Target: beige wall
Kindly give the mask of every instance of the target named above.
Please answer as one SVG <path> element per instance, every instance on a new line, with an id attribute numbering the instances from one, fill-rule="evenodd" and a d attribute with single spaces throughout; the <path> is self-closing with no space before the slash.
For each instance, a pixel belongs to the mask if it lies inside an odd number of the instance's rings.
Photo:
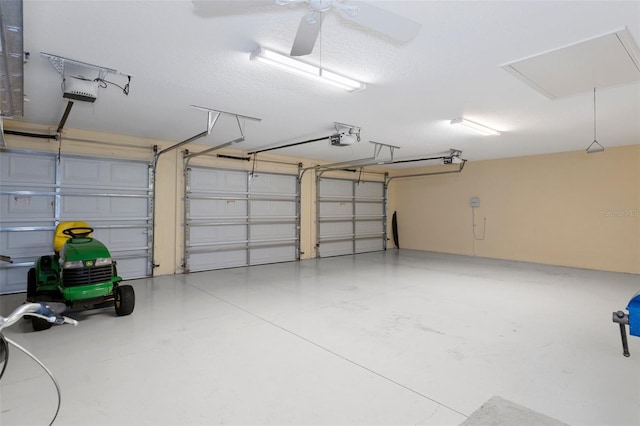
<path id="1" fill-rule="evenodd" d="M 584 151 L 474 162 L 469 162 L 460 174 L 393 180 L 390 186 L 390 213 L 397 209 L 401 248 L 461 254 L 640 274 L 640 145 L 605 149 L 603 153 L 587 155 Z M 475 209 L 475 238 L 470 197 L 480 197 L 480 207 Z M 416 169 L 402 170 L 402 174 L 416 173 Z"/>
<path id="2" fill-rule="evenodd" d="M 578 152 L 466 163 L 463 173 L 457 174 L 393 180 L 389 189 L 389 212 L 398 211 L 401 248 L 464 254 L 606 270 L 640 273 L 640 145 L 608 149 L 602 153 L 589 155 Z M 156 188 L 155 262 L 160 265 L 155 271 L 156 275 L 181 273 L 183 243 L 182 222 L 183 170 L 182 147 L 162 155 L 158 164 Z M 56 152 L 60 146 L 62 153 L 94 155 L 152 161 L 154 144 L 164 149 L 177 143 L 70 129 L 65 129 L 63 143 L 6 135 L 7 148 Z M 306 172 L 302 184 L 301 215 L 301 258 L 315 258 L 315 172 Z M 307 168 L 317 164 L 311 160 L 261 154 L 258 162 L 257 171 L 296 174 L 299 161 Z M 193 160 L 193 164 L 250 170 L 252 163 L 202 156 Z M 5 128 L 42 133 L 51 131 L 50 127 L 24 124 L 5 120 Z M 476 238 L 484 236 L 484 240 L 474 239 L 469 199 L 474 196 L 480 197 L 480 207 L 476 209 Z M 196 152 L 207 147 L 191 144 L 189 150 Z M 426 169 L 401 170 L 402 174 L 421 172 Z M 365 175 L 366 179 L 381 180 L 381 175 Z M 219 151 L 238 155 L 239 151 Z M 333 176 L 353 178 L 353 174 Z"/>

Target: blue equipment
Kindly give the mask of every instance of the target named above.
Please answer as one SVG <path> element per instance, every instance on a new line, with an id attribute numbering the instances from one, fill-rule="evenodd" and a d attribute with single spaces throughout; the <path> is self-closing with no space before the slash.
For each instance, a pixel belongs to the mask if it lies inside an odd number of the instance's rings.
<path id="1" fill-rule="evenodd" d="M 638 292 L 630 301 L 627 307 L 628 315 L 622 311 L 613 312 L 612 321 L 619 324 L 623 348 L 623 354 L 626 358 L 630 356 L 627 339 L 626 330 L 626 325 L 629 325 L 629 335 L 640 337 L 640 292 Z"/>

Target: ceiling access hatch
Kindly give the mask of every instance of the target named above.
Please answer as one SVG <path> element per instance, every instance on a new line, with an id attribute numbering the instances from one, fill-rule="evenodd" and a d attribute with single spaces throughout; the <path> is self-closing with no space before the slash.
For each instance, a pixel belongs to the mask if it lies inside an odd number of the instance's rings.
<path id="1" fill-rule="evenodd" d="M 591 91 L 595 88 L 601 88 L 622 85 L 640 81 L 640 51 L 629 30 L 626 28 L 579 42 L 506 64 L 501 67 L 551 100 Z"/>

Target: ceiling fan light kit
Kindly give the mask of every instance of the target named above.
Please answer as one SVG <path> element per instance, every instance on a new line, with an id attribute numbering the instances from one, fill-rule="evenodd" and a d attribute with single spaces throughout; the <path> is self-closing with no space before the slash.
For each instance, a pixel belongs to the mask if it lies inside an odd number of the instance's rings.
<path id="1" fill-rule="evenodd" d="M 259 46 L 255 51 L 251 53 L 250 59 L 261 62 L 287 72 L 303 77 L 341 88 L 352 92 L 362 90 L 367 87 L 365 84 L 347 77 L 325 70 L 318 66 L 312 65 L 272 51 Z"/>
<path id="2" fill-rule="evenodd" d="M 486 126 L 470 120 L 463 118 L 459 118 L 451 120 L 450 124 L 471 129 L 481 134 L 486 135 L 500 135 L 500 132 L 494 129 L 490 128 Z"/>

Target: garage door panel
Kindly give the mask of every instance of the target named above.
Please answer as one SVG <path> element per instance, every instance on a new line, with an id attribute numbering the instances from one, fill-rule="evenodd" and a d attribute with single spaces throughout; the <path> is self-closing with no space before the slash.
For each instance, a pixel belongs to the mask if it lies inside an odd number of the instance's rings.
<path id="1" fill-rule="evenodd" d="M 367 198 L 384 199 L 384 187 L 382 183 L 376 182 L 361 182 L 355 185 L 355 194 L 356 198 Z"/>
<path id="2" fill-rule="evenodd" d="M 192 272 L 200 271 L 233 267 L 247 266 L 247 256 L 245 248 L 235 250 L 221 251 L 206 253 L 189 253 L 189 270 Z"/>
<path id="3" fill-rule="evenodd" d="M 256 195 L 263 194 L 296 194 L 297 188 L 296 181 L 289 176 L 268 174 L 258 174 L 252 178 L 250 182 L 251 188 L 251 193 Z"/>
<path id="4" fill-rule="evenodd" d="M 243 200 L 223 200 L 201 199 L 190 199 L 190 217 L 194 219 L 203 218 L 230 217 L 246 217 L 247 213 L 247 202 Z"/>
<path id="5" fill-rule="evenodd" d="M 2 194 L 0 197 L 1 202 L 0 217 L 0 221 L 5 222 L 9 222 L 13 219 L 20 219 L 18 220 L 44 218 L 51 217 L 54 213 L 54 206 L 55 200 L 54 196 L 40 195 L 30 195 Z"/>
<path id="6" fill-rule="evenodd" d="M 295 258 L 295 246 L 287 246 L 283 247 L 276 247 L 254 248 L 250 249 L 250 253 L 251 265 L 256 265 L 280 262 L 291 261 L 292 257 Z"/>
<path id="7" fill-rule="evenodd" d="M 62 170 L 61 171 L 62 180 L 67 182 L 74 183 L 78 185 L 89 186 L 95 186 L 98 184 L 102 183 L 101 174 L 100 162 L 95 160 L 83 161 L 79 159 L 64 159 L 61 163 Z"/>
<path id="8" fill-rule="evenodd" d="M 10 256 L 15 263 L 33 262 L 36 257 L 40 255 L 49 254 L 53 253 L 53 225 L 51 222 L 27 223 L 32 226 L 11 231 L 6 229 L 17 229 L 9 227 L 0 232 L 0 253 Z M 30 230 L 29 227 L 38 228 L 45 228 L 44 230 L 40 229 Z M 25 222 L 17 224 L 22 226 L 28 224 Z"/>
<path id="9" fill-rule="evenodd" d="M 364 239 L 356 241 L 356 253 L 361 253 L 375 251 L 380 251 L 384 250 L 383 241 L 379 239 Z"/>
<path id="10" fill-rule="evenodd" d="M 0 157 L 0 181 L 3 185 L 11 185 L 17 183 L 23 188 L 29 186 L 36 186 L 39 184 L 51 184 L 55 182 L 56 164 L 54 157 L 41 156 L 13 153 L 6 153 Z"/>
<path id="11" fill-rule="evenodd" d="M 383 222 L 381 221 L 363 221 L 357 222 L 355 228 L 356 232 L 356 236 L 365 235 L 377 234 L 381 234 L 382 230 Z"/>
<path id="12" fill-rule="evenodd" d="M 190 234 L 190 242 L 192 245 L 215 244 L 219 244 L 227 242 L 241 242 L 247 240 L 247 226 L 243 224 L 241 225 L 213 226 L 192 226 Z"/>
<path id="13" fill-rule="evenodd" d="M 147 181 L 149 170 L 149 166 L 145 164 L 127 163 L 122 164 L 110 164 L 110 187 L 115 186 L 119 188 L 129 188 L 142 190 L 146 190 L 148 187 L 141 187 L 139 183 Z"/>
<path id="14" fill-rule="evenodd" d="M 3 237 L 0 243 L 0 253 L 10 253 L 14 261 L 18 260 L 15 258 L 26 258 L 26 261 L 33 261 L 40 253 L 41 255 L 53 253 L 53 230 L 47 231 L 23 231 L 17 232 L 13 231 L 3 232 Z"/>
<path id="15" fill-rule="evenodd" d="M 355 211 L 357 216 L 382 216 L 384 213 L 384 205 L 381 203 L 355 203 Z"/>
<path id="16" fill-rule="evenodd" d="M 16 232 L 7 232 L 6 238 L 3 239 L 3 249 L 13 250 L 24 249 L 31 249 L 45 247 L 51 252 L 53 249 L 53 231 L 37 230 L 38 231 Z"/>
<path id="17" fill-rule="evenodd" d="M 250 231 L 251 241 L 266 240 L 273 240 L 285 238 L 295 239 L 296 235 L 296 229 L 295 224 L 260 224 L 258 225 L 250 225 Z"/>
<path id="18" fill-rule="evenodd" d="M 82 196 L 62 196 L 62 201 L 61 218 L 64 220 L 79 220 L 88 221 L 92 218 L 102 218 L 106 216 L 115 219 L 129 218 L 133 219 L 147 216 L 148 198 L 116 197 L 108 197 L 84 195 Z"/>
<path id="19" fill-rule="evenodd" d="M 343 222 L 335 222 L 321 223 L 320 228 L 320 238 L 327 237 L 348 236 L 353 234 L 353 221 L 345 221 Z"/>
<path id="20" fill-rule="evenodd" d="M 320 190 L 319 192 L 321 197 L 335 197 L 346 196 L 351 197 L 353 190 L 353 181 L 348 180 L 332 179 L 320 179 Z"/>
<path id="21" fill-rule="evenodd" d="M 146 191 L 148 187 L 147 183 L 149 167 L 147 163 L 137 162 L 117 161 L 110 159 L 92 159 L 81 157 L 63 157 L 61 161 L 61 181 L 64 186 L 71 188 L 85 188 L 113 190 L 115 187 L 119 190 L 124 188 L 135 189 Z"/>
<path id="22" fill-rule="evenodd" d="M 30 267 L 9 267 L 0 269 L 0 282 L 3 284 L 0 288 L 3 294 L 16 293 L 25 291 L 27 284 L 27 275 Z"/>
<path id="23" fill-rule="evenodd" d="M 352 241 L 339 241 L 335 242 L 322 242 L 322 256 L 325 257 L 353 254 L 353 245 Z"/>
<path id="24" fill-rule="evenodd" d="M 136 228 L 132 227 L 117 229 L 118 228 L 109 229 L 95 229 L 93 234 L 95 238 L 103 242 L 108 249 L 113 250 L 129 249 L 133 247 L 143 248 L 148 246 L 148 229 L 145 227 Z"/>
<path id="25" fill-rule="evenodd" d="M 63 220 L 80 220 L 87 221 L 92 216 L 98 216 L 104 210 L 101 206 L 98 198 L 94 197 L 85 197 L 63 196 L 62 201 L 61 216 Z"/>
<path id="26" fill-rule="evenodd" d="M 284 216 L 295 217 L 296 213 L 296 203 L 292 201 L 251 201 L 251 213 L 252 217 L 261 217 L 265 218 L 272 217 L 279 217 Z"/>
<path id="27" fill-rule="evenodd" d="M 124 198 L 115 197 L 113 198 L 109 198 L 107 203 L 109 215 L 114 218 L 119 218 L 123 217 L 132 218 L 140 217 L 140 212 L 146 212 L 148 205 L 148 199 L 144 198 L 138 198 L 122 197 Z"/>
<path id="28" fill-rule="evenodd" d="M 251 264 L 277 262 L 297 259 L 297 218 L 298 214 L 297 191 L 297 176 L 262 173 L 251 176 L 249 172 L 198 167 L 189 167 L 186 182 L 186 201 L 185 272 L 228 267 L 244 266 Z M 270 247 L 251 247 L 246 241 L 250 239 L 252 245 L 266 244 Z M 205 224 L 212 221 L 218 225 Z"/>
<path id="29" fill-rule="evenodd" d="M 372 251 L 384 250 L 386 236 L 384 232 L 385 216 L 385 199 L 384 182 L 357 182 L 343 179 L 321 178 L 319 182 L 318 197 L 317 201 L 318 205 L 319 224 L 318 231 L 319 256 L 324 257 Z"/>
<path id="30" fill-rule="evenodd" d="M 353 214 L 353 204 L 350 202 L 321 202 L 319 212 L 321 218 L 341 217 L 352 216 Z"/>
<path id="31" fill-rule="evenodd" d="M 190 180 L 191 190 L 195 192 L 202 191 L 210 191 L 217 190 L 222 192 L 237 193 L 244 193 L 247 189 L 247 174 L 242 172 L 195 167 L 190 169 Z"/>
<path id="32" fill-rule="evenodd" d="M 135 258 L 118 258 L 117 256 L 113 256 L 117 263 L 117 270 L 118 274 L 122 277 L 126 277 L 130 279 L 138 278 L 142 278 L 148 276 L 145 272 L 147 268 L 147 261 L 146 256 L 143 252 L 139 257 Z"/>

